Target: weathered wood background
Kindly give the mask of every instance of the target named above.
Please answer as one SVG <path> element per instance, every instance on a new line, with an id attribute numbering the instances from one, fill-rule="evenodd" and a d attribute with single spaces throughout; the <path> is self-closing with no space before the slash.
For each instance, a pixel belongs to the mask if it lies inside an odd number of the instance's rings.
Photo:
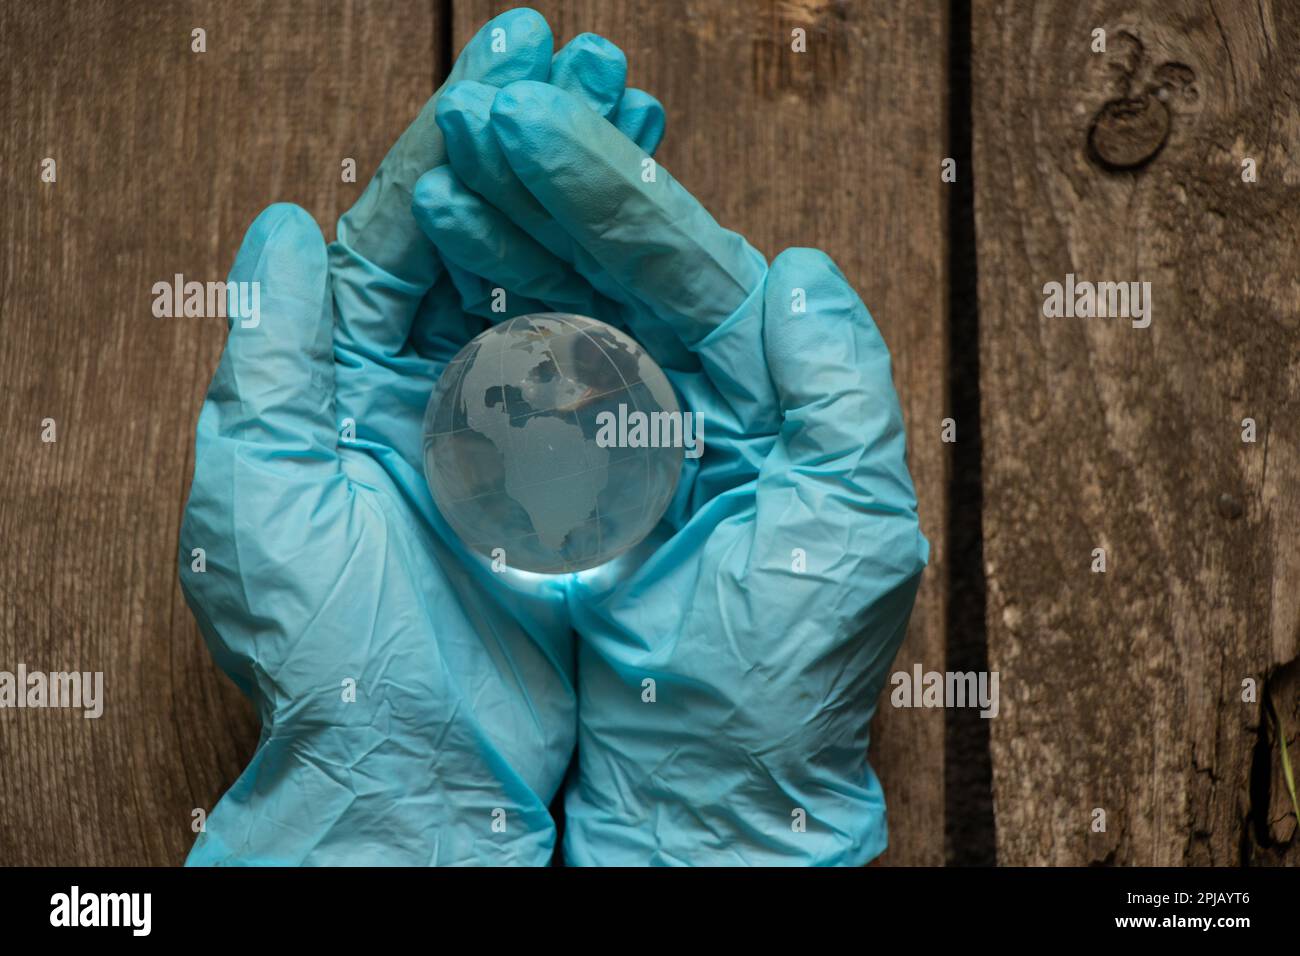
<path id="1" fill-rule="evenodd" d="M 1002 713 L 982 731 L 992 749 L 945 746 L 945 714 L 884 704 L 873 729 L 873 759 L 887 791 L 892 846 L 881 862 L 923 865 L 961 859 L 988 795 L 972 793 L 968 768 L 990 760 L 1000 863 L 1296 863 L 1295 821 L 1282 783 L 1277 735 L 1263 719 L 1270 700 L 1300 765 L 1300 3 L 979 3 L 972 14 L 942 1 L 558 0 L 539 4 L 561 42 L 584 30 L 608 35 L 628 53 L 632 82 L 655 93 L 668 108 L 668 134 L 660 158 L 724 222 L 771 256 L 791 244 L 827 250 L 862 292 L 892 350 L 932 561 L 898 668 L 943 670 L 955 639 L 976 643 L 1001 673 Z M 178 522 L 192 468 L 193 423 L 222 344 L 223 322 L 153 319 L 150 286 L 180 271 L 190 277 L 225 276 L 245 226 L 273 201 L 293 200 L 313 212 L 328 235 L 392 141 L 433 91 L 450 57 L 489 16 L 508 6 L 482 0 L 0 4 L 0 418 L 8 452 L 0 469 L 0 668 L 104 670 L 108 708 L 99 721 L 72 712 L 0 710 L 0 864 L 179 864 L 191 844 L 194 808 L 210 808 L 247 762 L 258 732 L 252 710 L 211 663 L 175 580 Z M 1151 329 L 1115 321 L 1041 318 L 1041 285 L 1071 272 L 1092 279 L 1151 279 L 1155 304 Z M 1088 146 L 1090 129 L 1112 99 L 1142 100 L 1162 123 L 1104 123 L 1128 168 L 1100 165 Z M 987 586 L 988 620 L 949 619 L 952 595 Z M 982 441 L 982 473 L 952 475 L 959 443 Z M 954 369 L 979 369 L 979 402 L 953 394 Z M 978 327 L 965 262 L 978 253 Z M 958 447 L 940 442 L 941 419 L 957 418 Z M 360 184 L 340 182 L 344 157 L 357 159 Z M 58 183 L 39 181 L 41 159 L 57 159 Z M 190 53 L 190 30 L 207 30 L 208 53 Z M 1259 442 L 1242 444 L 1241 418 L 1258 421 Z M 790 51 L 790 30 L 807 30 L 808 53 Z M 943 183 L 940 162 L 975 155 Z M 1106 574 L 1091 574 L 1093 547 L 1106 547 Z M 40 442 L 41 419 L 57 421 L 58 442 Z M 961 196 L 974 195 L 975 249 Z M 1090 49 L 1093 29 L 1108 30 L 1108 52 Z M 1241 160 L 1256 159 L 1258 182 L 1244 184 Z M 1260 696 L 1241 702 L 1241 681 L 1259 682 Z M 964 541 L 962 567 L 953 566 L 948 544 Z M 983 508 L 962 507 L 973 480 Z M 1106 810 L 1106 831 L 1093 832 L 1094 809 Z"/>
<path id="2" fill-rule="evenodd" d="M 1025 864 L 1109 862 L 1159 865 L 1297 862 L 1296 822 L 1261 704 L 1271 700 L 1287 730 L 1296 767 L 1300 638 L 1300 90 L 1300 3 L 1226 3 L 1221 0 L 1051 4 L 1017 1 L 978 5 L 973 26 L 976 229 L 978 234 L 989 658 L 1005 689 L 1003 711 L 990 727 L 999 861 Z M 1125 319 L 1043 319 L 1042 285 L 1071 273 L 1082 279 L 1149 280 L 1154 309 L 1150 328 L 1136 329 Z M 1107 53 L 1091 53 L 1091 32 L 1106 30 Z M 1094 548 L 1106 549 L 1106 573 L 1091 572 Z M 1257 443 L 1241 440 L 1246 417 L 1257 423 Z M 1107 813 L 1104 833 L 1089 826 L 1096 808 Z M 1254 701 L 1242 700 L 1247 678 L 1260 687 Z M 1243 182 L 1246 159 L 1254 160 L 1257 182 Z"/>

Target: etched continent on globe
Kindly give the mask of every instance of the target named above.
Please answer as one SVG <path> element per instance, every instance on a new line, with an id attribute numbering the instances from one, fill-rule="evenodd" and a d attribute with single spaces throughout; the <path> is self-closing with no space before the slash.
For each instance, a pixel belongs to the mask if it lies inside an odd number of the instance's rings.
<path id="1" fill-rule="evenodd" d="M 490 558 L 500 548 L 507 567 L 542 573 L 564 573 L 587 569 L 611 560 L 639 543 L 658 523 L 676 490 L 684 448 L 633 442 L 631 448 L 596 440 L 603 421 L 637 412 L 660 419 L 681 417 L 672 387 L 657 364 L 630 337 L 600 321 L 572 314 L 546 313 L 518 317 L 498 324 L 473 339 L 445 368 L 425 413 L 423 449 L 426 475 L 438 510 L 467 545 Z"/>

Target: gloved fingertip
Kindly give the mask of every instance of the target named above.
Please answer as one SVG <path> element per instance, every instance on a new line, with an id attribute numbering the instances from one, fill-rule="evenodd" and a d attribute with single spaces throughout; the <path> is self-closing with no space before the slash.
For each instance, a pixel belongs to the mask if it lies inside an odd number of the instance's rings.
<path id="1" fill-rule="evenodd" d="M 422 174 L 416 182 L 412 195 L 412 204 L 414 208 L 437 205 L 443 198 L 449 186 L 451 172 L 446 165 L 435 167 Z"/>
<path id="2" fill-rule="evenodd" d="M 487 22 L 479 33 L 488 33 L 491 40 L 491 29 L 499 27 L 504 29 L 510 37 L 517 39 L 533 38 L 538 39 L 544 38 L 549 42 L 553 37 L 548 23 L 542 13 L 531 7 L 519 6 L 499 14 Z"/>
<path id="3" fill-rule="evenodd" d="M 860 307 L 865 313 L 865 307 L 842 272 L 830 256 L 820 249 L 803 247 L 791 247 L 782 251 L 770 264 L 767 282 L 768 307 L 781 311 L 784 303 L 784 311 L 797 314 L 801 304 L 810 314 L 816 305 L 826 308 Z M 797 295 L 795 290 L 801 290 L 802 295 Z"/>
<path id="4" fill-rule="evenodd" d="M 492 104 L 490 116 L 492 129 L 503 149 L 532 155 L 534 159 L 540 159 L 540 143 L 535 141 L 536 134 L 548 128 L 559 128 L 566 94 L 547 83 L 521 81 L 510 84 L 498 92 Z"/>
<path id="5" fill-rule="evenodd" d="M 435 107 L 435 115 L 441 117 L 446 114 L 461 112 L 476 112 L 486 116 L 490 111 L 491 104 L 497 92 L 497 88 L 474 80 L 463 80 L 449 85 L 442 92 Z"/>
<path id="6" fill-rule="evenodd" d="M 553 60 L 549 83 L 576 96 L 601 115 L 609 115 L 617 105 L 623 93 L 627 75 L 627 59 L 622 50 L 604 38 L 592 33 L 583 33 L 574 38 L 557 53 Z"/>
<path id="7" fill-rule="evenodd" d="M 575 36 L 566 45 L 565 49 L 571 49 L 575 55 L 592 56 L 619 62 L 626 66 L 626 56 L 618 46 L 603 36 L 590 32 L 583 32 Z"/>
<path id="8" fill-rule="evenodd" d="M 548 83 L 528 80 L 521 80 L 509 84 L 499 90 L 492 104 L 491 115 L 494 120 L 498 118 L 516 119 L 531 110 L 544 109 L 552 104 L 559 95 L 559 91 Z"/>
<path id="9" fill-rule="evenodd" d="M 472 81 L 463 81 L 448 88 L 438 99 L 435 109 L 435 121 L 443 134 L 448 153 L 454 164 L 467 149 L 466 138 L 484 134 L 490 121 L 491 106 L 497 92 L 495 87 Z"/>
<path id="10" fill-rule="evenodd" d="M 613 124 L 647 154 L 653 154 L 661 143 L 666 125 L 665 111 L 662 105 L 655 97 L 643 90 L 629 87 L 625 92 L 614 115 Z"/>
<path id="11" fill-rule="evenodd" d="M 324 241 L 318 225 L 310 213 L 296 204 L 285 202 L 279 202 L 266 207 L 249 226 L 246 235 L 246 239 L 264 243 L 274 240 L 278 242 L 310 242 L 314 240 Z"/>
<path id="12" fill-rule="evenodd" d="M 501 14 L 486 23 L 465 47 L 452 70 L 451 80 L 476 79 L 498 86 L 519 79 L 544 80 L 549 73 L 553 47 L 553 37 L 549 26 L 542 14 L 532 8 L 520 7 Z"/>
<path id="13" fill-rule="evenodd" d="M 438 237 L 453 228 L 457 203 L 458 186 L 453 170 L 447 166 L 439 166 L 423 174 L 417 182 L 412 194 L 412 213 L 426 235 L 436 246 Z"/>
<path id="14" fill-rule="evenodd" d="M 787 247 L 778 254 L 773 260 L 771 266 L 773 270 L 788 270 L 796 272 L 801 269 L 811 267 L 817 269 L 823 269 L 828 267 L 838 273 L 838 269 L 831 258 L 820 249 L 809 247 Z"/>
<path id="15" fill-rule="evenodd" d="M 838 354 L 837 349 L 850 348 L 859 350 L 855 361 L 865 361 L 869 356 L 881 359 L 888 370 L 888 349 L 865 304 L 831 257 L 819 249 L 794 247 L 784 250 L 772 260 L 764 285 L 764 335 L 769 365 L 779 389 L 801 393 L 807 386 L 806 366 L 810 356 Z"/>
<path id="16" fill-rule="evenodd" d="M 314 218 L 303 208 L 294 203 L 274 203 L 262 211 L 248 228 L 232 269 L 232 276 L 251 277 L 265 273 L 276 274 L 279 284 L 286 283 L 287 277 L 298 276 L 310 284 L 327 269 L 327 256 L 323 235 Z M 303 263 L 311 266 L 312 275 L 303 276 Z"/>

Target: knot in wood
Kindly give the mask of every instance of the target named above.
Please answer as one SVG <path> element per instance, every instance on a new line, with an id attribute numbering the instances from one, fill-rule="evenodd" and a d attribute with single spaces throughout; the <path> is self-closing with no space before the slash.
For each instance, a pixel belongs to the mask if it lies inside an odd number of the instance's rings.
<path id="1" fill-rule="evenodd" d="M 1238 499 L 1229 494 L 1223 493 L 1217 498 L 1217 505 L 1220 515 L 1226 519 L 1233 520 L 1240 518 L 1244 513 L 1244 506 Z"/>
<path id="2" fill-rule="evenodd" d="M 1148 163 L 1160 152 L 1168 137 L 1170 126 L 1170 114 L 1163 102 L 1149 94 L 1138 97 L 1112 100 L 1103 105 L 1093 120 L 1089 134 L 1089 144 L 1092 156 L 1105 168 L 1119 170 L 1138 168 Z"/>

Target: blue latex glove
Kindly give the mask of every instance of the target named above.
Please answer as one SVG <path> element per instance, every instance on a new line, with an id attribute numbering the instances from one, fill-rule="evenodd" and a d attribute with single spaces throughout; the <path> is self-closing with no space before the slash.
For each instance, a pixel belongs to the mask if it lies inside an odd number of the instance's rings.
<path id="1" fill-rule="evenodd" d="M 338 222 L 338 240 L 328 250 L 311 216 L 292 205 L 271 206 L 250 227 L 229 280 L 260 283 L 261 322 L 232 317 L 227 344 L 198 421 L 194 478 L 181 532 L 181 584 L 215 659 L 257 706 L 264 729 L 251 763 L 212 813 L 188 860 L 189 864 L 363 864 L 548 863 L 556 840 L 548 808 L 571 761 L 575 732 L 572 631 L 558 579 L 506 578 L 463 549 L 435 510 L 422 473 L 420 432 L 423 410 L 442 367 L 484 324 L 487 299 L 468 301 L 410 215 L 415 179 L 447 159 L 435 116 L 437 93 L 387 156 L 357 205 Z M 662 126 L 662 110 L 652 98 L 624 87 L 623 53 L 598 38 L 580 37 L 551 58 L 552 34 L 539 14 L 521 9 L 493 19 L 465 49 L 448 80 L 502 84 L 524 78 L 553 81 L 637 134 Z M 493 32 L 503 29 L 507 52 L 492 52 Z M 459 280 L 473 294 L 474 276 Z"/>
<path id="2" fill-rule="evenodd" d="M 417 183 L 415 215 L 443 255 L 463 270 L 555 308 L 584 312 L 629 329 L 664 367 L 688 410 L 704 414 L 704 457 L 686 462 L 676 498 L 655 540 L 614 564 L 569 578 L 569 602 L 579 636 L 579 776 L 567 793 L 565 853 L 576 864 L 861 864 L 883 851 L 887 836 L 882 790 L 866 759 L 869 721 L 906 627 L 929 546 L 920 532 L 888 351 L 868 311 L 829 258 L 815 249 L 788 249 L 768 264 L 742 237 L 725 230 L 661 167 L 647 183 L 645 152 L 576 97 L 544 84 L 519 81 L 498 92 L 472 82 L 449 88 L 437 111 L 453 169 L 435 169 Z"/>

